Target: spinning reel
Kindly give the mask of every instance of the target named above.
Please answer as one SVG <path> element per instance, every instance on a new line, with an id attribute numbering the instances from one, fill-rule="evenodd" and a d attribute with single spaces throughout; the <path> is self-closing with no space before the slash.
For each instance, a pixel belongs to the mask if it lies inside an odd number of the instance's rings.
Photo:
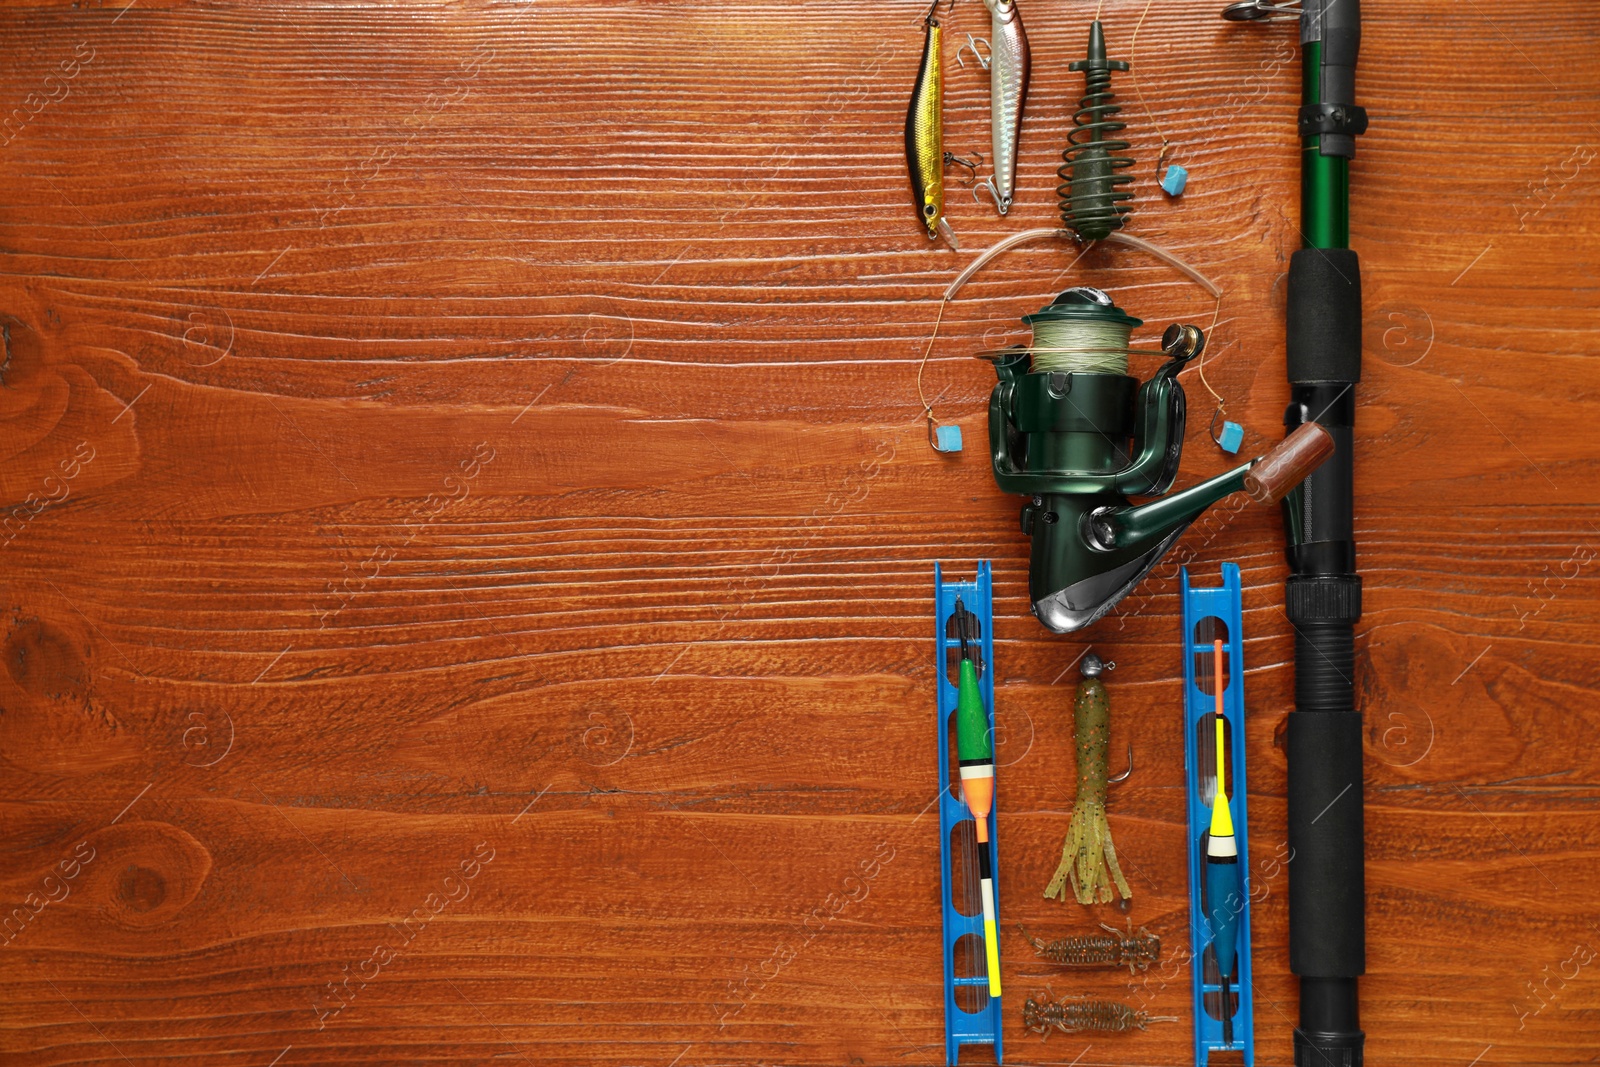
<path id="1" fill-rule="evenodd" d="M 1030 598 L 1034 614 L 1050 631 L 1071 633 L 1100 619 L 1148 573 L 1195 518 L 1213 503 L 1241 489 L 1263 504 L 1280 499 L 1333 451 L 1333 438 L 1315 422 L 1306 422 L 1267 455 L 1166 497 L 1178 473 L 1185 427 L 1185 394 L 1176 375 L 1205 349 L 1204 333 L 1194 325 L 1174 324 L 1166 330 L 1160 350 L 1168 360 L 1143 384 L 1128 374 L 1129 333 L 1143 322 L 1120 309 L 1099 289 L 1080 287 L 1066 290 L 1039 312 L 1022 318 L 1033 330 L 1033 343 L 990 353 L 999 380 L 990 400 L 989 431 L 994 477 L 1001 490 L 1032 498 L 1021 509 L 1022 530 L 1031 537 Z M 1159 497 L 1135 507 L 1128 496 Z"/>

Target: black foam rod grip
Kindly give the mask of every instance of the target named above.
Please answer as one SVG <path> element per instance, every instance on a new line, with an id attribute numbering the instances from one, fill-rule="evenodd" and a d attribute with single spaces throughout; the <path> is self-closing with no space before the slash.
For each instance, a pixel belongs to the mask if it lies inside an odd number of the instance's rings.
<path id="1" fill-rule="evenodd" d="M 1293 252 L 1289 272 L 1287 302 L 1287 356 L 1289 381 L 1296 383 L 1327 382 L 1356 383 L 1360 378 L 1361 350 L 1361 288 L 1358 256 L 1353 250 L 1306 248 Z"/>
<path id="2" fill-rule="evenodd" d="M 1290 954 L 1292 971 L 1304 977 L 1345 978 L 1359 976 L 1365 971 L 1363 830 L 1362 717 L 1353 711 L 1301 712 L 1290 713 L 1287 726 L 1288 762 L 1294 769 L 1288 780 Z M 1297 670 L 1303 670 L 1306 661 L 1297 657 Z M 1348 626 L 1327 628 L 1348 631 Z"/>

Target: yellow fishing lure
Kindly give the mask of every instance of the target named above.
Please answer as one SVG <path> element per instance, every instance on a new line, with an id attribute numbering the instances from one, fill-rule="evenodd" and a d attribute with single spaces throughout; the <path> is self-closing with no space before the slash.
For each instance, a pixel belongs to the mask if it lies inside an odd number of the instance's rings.
<path id="1" fill-rule="evenodd" d="M 942 236 L 953 250 L 960 248 L 955 235 L 944 215 L 944 169 L 947 158 L 943 147 L 942 124 L 943 87 L 941 46 L 942 28 L 935 14 L 941 0 L 935 0 L 924 20 L 925 42 L 918 73 L 906 119 L 905 134 L 906 152 L 914 205 L 930 239 Z"/>

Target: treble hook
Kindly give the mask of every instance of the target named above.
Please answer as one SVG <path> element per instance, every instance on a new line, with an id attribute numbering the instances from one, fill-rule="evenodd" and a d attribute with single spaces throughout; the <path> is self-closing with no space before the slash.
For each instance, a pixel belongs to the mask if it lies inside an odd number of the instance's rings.
<path id="1" fill-rule="evenodd" d="M 946 166 L 952 164 L 969 169 L 969 178 L 960 184 L 971 185 L 976 179 L 977 170 L 983 161 L 982 153 L 974 153 L 976 160 L 967 160 L 957 156 L 952 152 L 946 151 L 943 157 L 943 162 Z"/>
<path id="2" fill-rule="evenodd" d="M 963 51 L 971 50 L 982 70 L 987 71 L 991 69 L 992 53 L 992 46 L 988 38 L 975 38 L 971 33 L 967 34 L 968 44 L 960 46 L 956 54 L 957 63 L 964 69 L 965 65 L 962 56 Z M 977 46 L 980 41 L 985 50 L 991 54 L 987 57 L 979 52 Z"/>
<path id="3" fill-rule="evenodd" d="M 999 214 L 1003 216 L 1007 214 L 1012 201 L 1010 197 L 1002 197 L 998 192 L 992 176 L 973 187 L 971 191 L 975 202 L 982 203 L 977 194 L 980 189 L 987 190 L 994 202 Z"/>
<path id="4" fill-rule="evenodd" d="M 1127 769 L 1119 775 L 1107 779 L 1108 784 L 1113 783 L 1118 783 L 1126 780 L 1131 774 L 1133 767 L 1133 760 L 1131 743 L 1127 747 L 1128 764 Z"/>
<path id="5" fill-rule="evenodd" d="M 933 1 L 923 21 L 923 25 L 932 25 L 937 24 L 934 22 L 940 4 L 945 2 L 945 0 L 933 0 Z M 946 13 L 949 14 L 953 9 L 955 0 L 949 0 Z"/>

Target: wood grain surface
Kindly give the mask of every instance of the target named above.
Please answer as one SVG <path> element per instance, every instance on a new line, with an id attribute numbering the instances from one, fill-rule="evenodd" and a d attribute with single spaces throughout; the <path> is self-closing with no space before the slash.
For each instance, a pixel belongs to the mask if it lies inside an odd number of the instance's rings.
<path id="1" fill-rule="evenodd" d="M 1100 284 L 1151 325 L 1213 319 L 1210 298 L 1160 264 L 1121 249 L 1032 248 L 1003 257 L 949 306 L 926 376 L 940 416 L 965 428 L 969 450 L 950 458 L 927 449 L 914 372 L 959 256 L 921 237 L 907 193 L 900 128 L 921 45 L 919 3 L 10 3 L 1 14 L 0 512 L 0 852 L 0 1060 L 21 1065 L 598 1064 L 942 1064 L 931 582 L 935 559 L 961 575 L 991 557 L 996 572 L 1001 887 L 1008 1063 L 1189 1063 L 1188 1021 L 1125 1035 L 1033 1036 L 1020 1026 L 1020 993 L 1095 993 L 1187 1016 L 1185 968 L 1062 977 L 1035 961 L 1011 921 L 1059 938 L 1121 914 L 1042 899 L 1072 807 L 1071 663 L 1090 644 L 1112 661 L 1113 749 L 1132 743 L 1137 769 L 1109 803 L 1138 921 L 1181 950 L 1185 898 L 1177 562 L 1210 579 L 1225 559 L 1245 571 L 1252 847 L 1259 866 L 1283 853 L 1283 726 L 1293 690 L 1279 519 L 1272 509 L 1225 506 L 1111 617 L 1074 639 L 1047 635 L 1026 612 L 1026 541 L 981 449 L 991 371 L 971 354 L 1025 334 L 1018 320 L 1067 284 Z M 1361 1005 L 1372 1065 L 1594 1064 L 1600 1056 L 1600 467 L 1596 467 L 1600 21 L 1591 3 L 1367 2 L 1360 93 L 1373 119 L 1354 166 L 1353 236 L 1367 283 L 1356 515 L 1367 601 L 1357 645 L 1367 733 L 1369 971 Z M 1294 30 L 1224 25 L 1217 0 L 1103 3 L 1138 163 L 1134 233 L 1177 249 L 1225 287 L 1206 374 L 1257 453 L 1282 433 L 1284 269 L 1298 244 Z M 968 250 L 1053 218 L 1053 188 L 1093 3 L 1023 0 L 1035 69 L 1011 217 L 952 189 L 949 215 Z M 1254 950 L 1260 1062 L 1289 1064 L 1297 985 L 1288 969 L 1283 872 L 1262 867 Z M 986 77 L 951 65 L 946 147 L 988 152 Z M 1211 402 L 1187 371 L 1192 417 L 1181 485 L 1225 468 L 1205 434 Z M 1192 177 L 1179 201 L 1153 183 L 1161 136 Z M 988 18 L 965 0 L 948 20 L 950 51 Z"/>

